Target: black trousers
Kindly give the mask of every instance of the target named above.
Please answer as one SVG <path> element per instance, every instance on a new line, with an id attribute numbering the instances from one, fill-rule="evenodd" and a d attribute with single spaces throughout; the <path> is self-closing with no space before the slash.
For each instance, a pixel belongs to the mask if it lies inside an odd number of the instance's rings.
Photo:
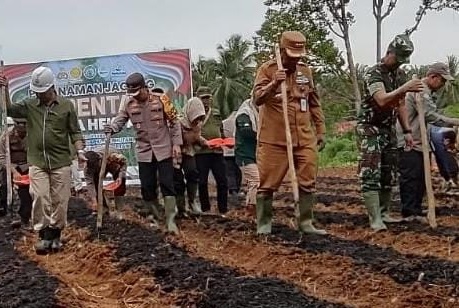
<path id="1" fill-rule="evenodd" d="M 184 155 L 182 157 L 181 169 L 174 168 L 174 187 L 175 191 L 178 196 L 184 196 L 186 190 L 189 197 L 191 192 L 193 188 L 198 186 L 199 180 L 199 173 L 196 165 L 196 161 L 194 156 Z"/>
<path id="2" fill-rule="evenodd" d="M 242 173 L 238 165 L 237 164 L 234 156 L 230 156 L 232 157 L 225 157 L 226 171 L 227 176 L 228 188 L 230 194 L 237 193 L 239 193 L 241 187 L 242 179 Z"/>
<path id="3" fill-rule="evenodd" d="M 29 191 L 29 185 L 25 186 L 20 186 L 17 190 L 20 202 L 20 206 L 18 211 L 19 217 L 20 215 L 22 221 L 26 223 L 30 220 L 31 216 L 32 206 L 32 198 Z M 1 182 L 0 193 L 0 209 L 3 209 L 6 214 L 7 210 L 7 185 L 6 168 L 0 168 L 0 178 Z M 22 174 L 28 174 L 28 170 L 22 170 L 18 168 L 17 171 Z"/>
<path id="4" fill-rule="evenodd" d="M 414 215 L 422 215 L 422 202 L 425 192 L 425 184 L 423 162 L 423 156 L 422 152 L 412 150 L 407 152 L 400 149 L 399 164 L 399 172 L 400 196 L 401 200 L 402 216 L 406 217 Z"/>
<path id="5" fill-rule="evenodd" d="M 227 212 L 228 187 L 226 173 L 226 168 L 223 154 L 215 153 L 207 153 L 203 154 L 199 154 L 195 155 L 197 167 L 199 174 L 199 195 L 202 211 L 210 211 L 210 205 L 208 189 L 208 180 L 209 172 L 211 170 L 217 184 L 217 201 L 219 212 L 223 214 Z"/>
<path id="6" fill-rule="evenodd" d="M 161 192 L 164 197 L 169 196 L 176 196 L 173 181 L 173 177 L 174 171 L 172 157 L 158 162 L 154 156 L 151 162 L 138 162 L 139 170 L 139 176 L 141 184 L 141 194 L 144 201 L 155 201 L 158 197 L 157 192 L 158 178 L 159 174 L 159 184 Z"/>

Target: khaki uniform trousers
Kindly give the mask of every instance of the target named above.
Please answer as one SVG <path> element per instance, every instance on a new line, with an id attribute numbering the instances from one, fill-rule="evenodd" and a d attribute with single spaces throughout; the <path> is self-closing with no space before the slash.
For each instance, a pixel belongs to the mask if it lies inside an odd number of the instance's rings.
<path id="1" fill-rule="evenodd" d="M 258 167 L 256 163 L 252 163 L 245 165 L 241 166 L 241 169 L 243 173 L 244 178 L 247 183 L 247 187 L 246 206 L 252 206 L 256 205 L 256 199 L 257 189 L 259 185 L 260 181 L 259 176 Z"/>
<path id="2" fill-rule="evenodd" d="M 67 215 L 68 203 L 71 193 L 71 167 L 67 166 L 52 170 L 45 170 L 35 166 L 31 166 L 29 170 L 30 182 L 30 193 L 33 199 L 32 212 L 32 221 L 34 230 L 38 231 L 48 227 L 62 229 L 67 225 Z"/>
<path id="3" fill-rule="evenodd" d="M 260 184 L 258 190 L 259 193 L 270 193 L 277 191 L 289 169 L 287 151 L 287 147 L 282 145 L 277 145 L 265 143 L 259 143 L 257 150 L 257 162 L 260 179 Z M 315 144 L 296 147 L 293 148 L 294 163 L 298 182 L 299 190 L 307 193 L 311 193 L 315 192 L 315 184 L 317 172 L 317 164 L 318 156 Z"/>

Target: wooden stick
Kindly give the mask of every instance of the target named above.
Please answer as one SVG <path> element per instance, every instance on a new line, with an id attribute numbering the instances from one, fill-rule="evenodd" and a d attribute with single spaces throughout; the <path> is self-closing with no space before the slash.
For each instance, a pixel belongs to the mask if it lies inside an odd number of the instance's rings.
<path id="1" fill-rule="evenodd" d="M 425 182 L 428 204 L 428 214 L 427 216 L 429 224 L 432 228 L 436 228 L 437 226 L 435 211 L 436 203 L 432 186 L 430 163 L 429 146 L 427 136 L 427 131 L 425 121 L 425 112 L 422 100 L 420 98 L 420 93 L 415 93 L 414 95 L 417 108 L 420 125 L 421 139 L 422 145 L 423 161 L 425 178 Z M 417 78 L 415 74 L 412 79 Z"/>
<path id="2" fill-rule="evenodd" d="M 9 134 L 7 120 L 6 90 L 5 87 L 0 87 L 0 96 L 2 111 L 2 124 L 5 134 L 5 150 L 6 148 L 5 158 L 7 186 L 7 206 L 13 216 L 12 201 L 12 193 L 13 195 L 12 186 L 11 161 L 10 150 Z M 3 73 L 4 62 L 0 58 L 0 72 Z"/>
<path id="3" fill-rule="evenodd" d="M 285 130 L 287 145 L 287 152 L 288 156 L 289 170 L 293 194 L 296 210 L 299 203 L 299 191 L 297 178 L 295 170 L 293 154 L 293 150 L 291 133 L 290 128 L 288 116 L 288 107 L 287 86 L 285 80 L 281 84 L 282 105 L 285 128 Z M 275 49 L 276 58 L 278 69 L 283 69 L 282 59 L 281 58 L 280 49 L 278 44 L 276 44 Z"/>
<path id="4" fill-rule="evenodd" d="M 98 199 L 97 220 L 97 229 L 100 229 L 102 227 L 103 213 L 103 202 L 104 198 L 103 193 L 103 181 L 105 177 L 107 161 L 109 153 L 109 150 L 111 134 L 106 134 L 104 151 L 102 161 L 99 175 L 98 190 Z"/>

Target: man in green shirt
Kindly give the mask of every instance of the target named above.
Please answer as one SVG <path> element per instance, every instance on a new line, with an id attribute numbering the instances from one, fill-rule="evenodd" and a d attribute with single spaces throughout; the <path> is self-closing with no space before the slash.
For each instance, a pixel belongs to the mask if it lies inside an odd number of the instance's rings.
<path id="1" fill-rule="evenodd" d="M 29 173 L 30 179 L 30 190 L 33 197 L 32 222 L 34 229 L 39 232 L 39 241 L 35 246 L 37 254 L 44 254 L 52 250 L 58 250 L 61 246 L 60 240 L 61 232 L 67 222 L 67 209 L 70 196 L 71 172 L 70 166 L 72 161 L 69 138 L 76 148 L 80 162 L 84 162 L 84 145 L 77 119 L 77 115 L 71 102 L 64 98 L 57 96 L 54 86 L 55 78 L 53 73 L 48 67 L 39 67 L 33 71 L 30 83 L 30 89 L 36 94 L 36 98 L 28 98 L 17 103 L 11 103 L 8 93 L 6 100 L 8 116 L 26 119 L 28 128 L 27 141 L 28 147 L 27 160 L 30 165 Z M 0 74 L 0 87 L 5 87 L 8 91 L 8 81 L 5 75 Z"/>
<path id="2" fill-rule="evenodd" d="M 227 212 L 228 187 L 225 162 L 222 149 L 200 148 L 195 155 L 197 168 L 199 173 L 199 187 L 198 185 L 200 203 L 203 212 L 209 211 L 211 207 L 209 199 L 208 188 L 208 180 L 209 172 L 211 170 L 217 184 L 217 203 L 220 215 Z M 209 141 L 215 138 L 222 138 L 223 134 L 222 120 L 218 109 L 212 107 L 212 94 L 210 88 L 202 86 L 197 89 L 196 95 L 203 103 L 206 114 L 201 131 L 201 136 Z"/>

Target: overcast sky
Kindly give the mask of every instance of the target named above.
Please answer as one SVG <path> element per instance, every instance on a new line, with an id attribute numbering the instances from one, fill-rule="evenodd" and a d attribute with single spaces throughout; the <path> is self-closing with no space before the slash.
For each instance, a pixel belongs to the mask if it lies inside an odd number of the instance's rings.
<path id="1" fill-rule="evenodd" d="M 93 56 L 154 51 L 164 48 L 190 48 L 194 60 L 200 55 L 211 57 L 216 56 L 216 46 L 224 41 L 232 34 L 237 33 L 248 39 L 252 38 L 263 22 L 266 9 L 262 0 L 93 0 L 0 0 L 0 43 L 3 47 L 1 55 L 7 64 L 76 58 Z M 451 11 L 430 12 L 423 21 L 419 30 L 412 37 L 415 44 L 415 52 L 412 58 L 412 63 L 417 64 L 429 63 L 438 60 L 445 60 L 447 55 L 454 54 L 459 55 L 459 13 Z M 372 0 L 353 0 L 351 8 L 358 20 L 352 29 L 352 45 L 357 63 L 373 64 L 375 60 L 375 26 L 371 8 Z M 385 21 L 383 31 L 383 47 L 387 44 L 394 35 L 402 31 L 414 22 L 414 14 L 421 0 L 399 0 L 399 5 Z M 344 45 L 337 39 L 339 46 Z"/>

